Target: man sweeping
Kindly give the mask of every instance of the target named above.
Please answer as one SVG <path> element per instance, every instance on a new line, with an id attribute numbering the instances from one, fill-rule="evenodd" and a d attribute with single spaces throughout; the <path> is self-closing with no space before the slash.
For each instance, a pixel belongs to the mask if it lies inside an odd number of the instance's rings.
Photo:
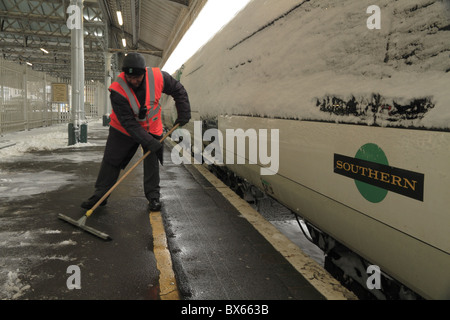
<path id="1" fill-rule="evenodd" d="M 163 145 L 158 141 L 162 138 L 163 126 L 161 116 L 161 107 L 159 103 L 162 93 L 172 96 L 175 101 L 178 117 L 174 124 L 184 125 L 189 122 L 191 116 L 190 105 L 188 95 L 182 84 L 166 72 L 162 71 L 158 68 L 147 68 L 144 57 L 138 53 L 129 53 L 123 60 L 122 72 L 109 88 L 112 107 L 112 112 L 110 116 L 110 127 L 103 158 L 95 186 L 95 193 L 87 200 L 80 204 L 82 208 L 91 209 L 116 182 L 122 169 L 124 169 L 133 157 L 139 146 L 143 146 L 144 152 L 151 151 L 150 155 L 144 159 L 144 189 L 145 195 L 149 202 L 149 211 L 157 211 L 161 210 L 160 193 L 160 180 L 158 159 L 162 165 L 163 155 Z M 100 205 L 106 205 L 107 198 Z"/>

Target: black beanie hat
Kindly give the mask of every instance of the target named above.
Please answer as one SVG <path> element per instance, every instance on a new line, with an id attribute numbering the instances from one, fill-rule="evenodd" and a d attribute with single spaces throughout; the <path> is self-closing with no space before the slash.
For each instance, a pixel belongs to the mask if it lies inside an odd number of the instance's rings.
<path id="1" fill-rule="evenodd" d="M 144 58 L 141 54 L 132 52 L 134 53 L 130 53 L 124 58 L 123 62 L 122 71 L 129 75 L 141 75 L 145 73 L 146 64 Z"/>

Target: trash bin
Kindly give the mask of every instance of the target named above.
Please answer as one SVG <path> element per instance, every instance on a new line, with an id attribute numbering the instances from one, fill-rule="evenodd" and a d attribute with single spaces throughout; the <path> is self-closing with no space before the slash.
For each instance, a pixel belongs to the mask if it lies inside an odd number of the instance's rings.
<path id="1" fill-rule="evenodd" d="M 87 143 L 87 124 L 81 124 L 80 129 L 80 141 L 78 142 L 83 143 Z"/>
<path id="2" fill-rule="evenodd" d="M 103 115 L 103 126 L 108 126 L 110 122 L 110 119 L 108 115 Z"/>
<path id="3" fill-rule="evenodd" d="M 72 145 L 76 144 L 76 140 L 75 129 L 73 123 L 69 123 L 68 126 L 68 145 Z"/>
<path id="4" fill-rule="evenodd" d="M 77 132 L 76 132 L 78 128 L 75 128 L 73 123 L 69 123 L 68 126 L 68 134 L 69 144 L 67 145 L 73 145 L 77 143 L 86 143 L 87 141 L 87 124 L 82 124 L 79 129 L 79 136 L 77 136 Z"/>

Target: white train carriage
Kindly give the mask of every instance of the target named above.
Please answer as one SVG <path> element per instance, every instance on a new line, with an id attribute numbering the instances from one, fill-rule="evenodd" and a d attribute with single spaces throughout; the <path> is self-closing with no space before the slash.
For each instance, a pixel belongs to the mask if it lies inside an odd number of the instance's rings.
<path id="1" fill-rule="evenodd" d="M 370 290 L 377 298 L 405 298 L 417 295 L 427 299 L 450 299 L 450 106 L 450 38 L 449 34 L 450 8 L 446 1 L 409 1 L 383 2 L 383 6 L 373 7 L 371 1 L 358 0 L 332 1 L 254 0 L 211 40 L 183 65 L 177 75 L 188 91 L 193 111 L 193 119 L 185 128 L 189 130 L 194 154 L 205 160 L 224 166 L 249 183 L 264 191 L 307 221 L 314 242 L 325 251 L 330 262 L 352 277 L 357 267 L 360 279 L 368 265 L 376 265 L 390 282 L 383 282 L 384 288 Z M 170 127 L 175 114 L 172 102 L 166 101 L 163 107 L 165 123 Z M 367 285 L 367 274 L 359 280 L 363 287 Z M 366 264 L 362 269 L 353 262 L 362 260 Z"/>

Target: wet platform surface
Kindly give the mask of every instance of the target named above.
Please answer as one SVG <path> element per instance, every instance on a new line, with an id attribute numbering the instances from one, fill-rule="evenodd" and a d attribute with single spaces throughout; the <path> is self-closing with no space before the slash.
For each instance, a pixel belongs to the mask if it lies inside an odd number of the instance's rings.
<path id="1" fill-rule="evenodd" d="M 113 241 L 104 241 L 57 218 L 60 213 L 77 220 L 87 212 L 79 204 L 91 195 L 103 154 L 108 128 L 95 121 L 88 125 L 88 142 L 85 146 L 47 150 L 27 150 L 23 154 L 2 159 L 0 166 L 0 298 L 8 300 L 23 299 L 76 299 L 161 300 L 161 275 L 155 250 L 154 227 L 151 223 L 143 190 L 142 164 L 138 166 L 117 188 L 109 198 L 107 206 L 96 209 L 86 224 L 110 235 Z M 205 176 L 192 165 L 176 165 L 171 162 L 170 151 L 167 144 L 161 169 L 162 204 L 161 215 L 175 278 L 173 284 L 178 292 L 177 299 L 194 300 L 321 300 L 328 298 L 315 287 L 279 252 Z M 133 161 L 143 155 L 139 150 Z M 69 287 L 80 283 L 81 289 Z"/>

